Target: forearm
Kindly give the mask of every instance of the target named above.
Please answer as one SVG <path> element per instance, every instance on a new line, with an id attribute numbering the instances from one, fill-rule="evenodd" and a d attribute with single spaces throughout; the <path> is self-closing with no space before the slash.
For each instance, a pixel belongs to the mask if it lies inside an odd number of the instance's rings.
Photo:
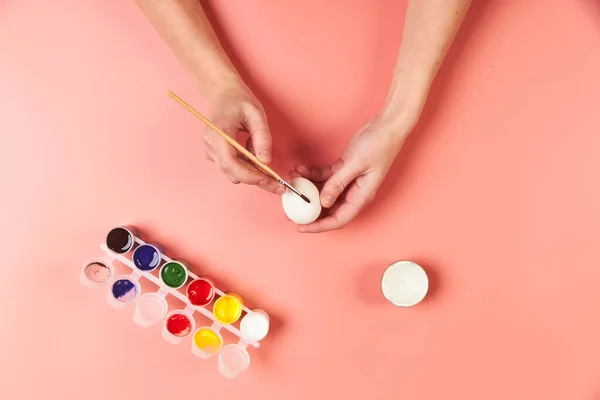
<path id="1" fill-rule="evenodd" d="M 413 112 L 410 108 L 417 108 L 418 114 L 425 101 L 428 91 L 459 28 L 472 0 L 409 0 L 405 20 L 402 43 L 397 60 L 391 86 L 382 113 L 391 117 L 400 116 L 406 112 Z"/>
<path id="2" fill-rule="evenodd" d="M 139 7 L 182 64 L 186 67 L 197 81 L 202 91 L 208 95 L 218 82 L 229 79 L 239 79 L 239 75 L 221 45 L 203 9 L 198 0 L 136 0 Z"/>

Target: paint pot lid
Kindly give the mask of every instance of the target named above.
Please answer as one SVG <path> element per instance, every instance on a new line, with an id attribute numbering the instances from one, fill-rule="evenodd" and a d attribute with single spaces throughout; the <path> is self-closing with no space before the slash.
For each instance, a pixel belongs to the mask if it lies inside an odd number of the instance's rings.
<path id="1" fill-rule="evenodd" d="M 384 273 L 382 278 L 381 285 L 383 294 L 388 301 L 394 305 L 402 307 L 408 307 L 413 306 L 422 301 L 427 293 L 429 284 L 427 274 L 421 266 L 413 262 L 407 261 L 399 261 L 389 266 Z"/>
<path id="2" fill-rule="evenodd" d="M 268 333 L 269 329 L 269 320 L 268 316 L 264 313 L 260 312 L 250 312 L 244 316 L 240 324 L 240 328 L 243 336 L 250 340 L 257 341 L 264 339 Z"/>

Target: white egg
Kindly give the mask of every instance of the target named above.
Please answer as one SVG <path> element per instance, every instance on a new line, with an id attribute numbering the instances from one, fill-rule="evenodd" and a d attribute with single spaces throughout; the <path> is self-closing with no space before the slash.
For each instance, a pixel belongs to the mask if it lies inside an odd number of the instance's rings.
<path id="1" fill-rule="evenodd" d="M 318 188 L 309 180 L 302 177 L 296 177 L 289 181 L 290 185 L 309 198 L 310 203 L 305 202 L 303 199 L 289 189 L 282 195 L 282 203 L 284 211 L 288 218 L 294 222 L 301 225 L 309 224 L 315 221 L 319 216 L 321 212 L 321 207 Z"/>

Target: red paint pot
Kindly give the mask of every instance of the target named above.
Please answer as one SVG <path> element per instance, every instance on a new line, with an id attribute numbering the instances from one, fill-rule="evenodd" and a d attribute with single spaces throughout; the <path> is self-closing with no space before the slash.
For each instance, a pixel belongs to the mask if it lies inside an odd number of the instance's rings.
<path id="1" fill-rule="evenodd" d="M 191 304 L 197 306 L 204 306 L 210 303 L 214 299 L 215 293 L 214 287 L 213 283 L 209 280 L 205 278 L 198 278 L 189 283 L 186 290 L 187 296 Z"/>
<path id="2" fill-rule="evenodd" d="M 195 320 L 191 314 L 184 310 L 174 310 L 167 314 L 163 328 L 163 338 L 169 342 L 175 344 L 180 342 L 185 337 L 191 334 L 195 328 Z"/>

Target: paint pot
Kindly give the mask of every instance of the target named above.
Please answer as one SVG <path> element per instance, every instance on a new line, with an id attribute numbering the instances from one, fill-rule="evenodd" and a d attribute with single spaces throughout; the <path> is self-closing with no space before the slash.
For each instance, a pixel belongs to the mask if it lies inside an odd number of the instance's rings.
<path id="1" fill-rule="evenodd" d="M 132 256 L 132 260 L 136 268 L 144 272 L 148 272 L 154 270 L 160 265 L 162 258 L 161 254 L 163 250 L 161 245 L 156 244 L 144 244 L 137 247 L 134 251 Z"/>
<path id="2" fill-rule="evenodd" d="M 224 376 L 230 379 L 234 378 L 241 373 L 247 370 L 250 364 L 250 357 L 245 347 L 239 344 L 230 344 L 223 347 L 219 355 L 218 362 L 218 371 Z"/>
<path id="3" fill-rule="evenodd" d="M 133 321 L 138 325 L 145 328 L 150 326 L 162 320 L 165 316 L 168 310 L 168 305 L 165 298 L 166 292 L 159 292 L 157 293 L 147 293 L 142 295 L 137 302 L 133 317 Z"/>
<path id="4" fill-rule="evenodd" d="M 243 317 L 240 324 L 240 329 L 244 337 L 252 341 L 259 341 L 265 338 L 269 330 L 270 319 L 268 315 L 265 311 L 259 309 L 255 309 Z"/>
<path id="5" fill-rule="evenodd" d="M 429 284 L 427 274 L 421 266 L 413 262 L 407 261 L 399 261 L 389 266 L 384 273 L 382 277 L 381 286 L 384 297 L 393 305 L 401 307 L 408 307 L 416 305 L 423 300 L 427 293 Z"/>
<path id="6" fill-rule="evenodd" d="M 181 287 L 186 283 L 188 276 L 187 269 L 183 262 L 179 261 L 171 261 L 166 263 L 161 267 L 160 272 L 160 277 L 163 282 L 169 287 L 177 289 Z"/>
<path id="7" fill-rule="evenodd" d="M 163 339 L 172 344 L 177 344 L 185 337 L 190 335 L 195 330 L 195 320 L 190 312 L 183 310 L 175 310 L 168 313 L 164 321 L 162 335 Z"/>
<path id="8" fill-rule="evenodd" d="M 212 327 L 199 327 L 194 333 L 192 343 L 192 354 L 202 359 L 207 359 L 220 351 L 223 345 L 223 337 L 218 331 Z"/>
<path id="9" fill-rule="evenodd" d="M 139 231 L 133 226 L 129 225 L 127 226 L 117 227 L 112 229 L 108 234 L 106 238 L 106 244 L 109 249 L 118 254 L 125 254 L 129 252 L 134 246 L 135 242 L 135 237 L 139 237 Z"/>
<path id="10" fill-rule="evenodd" d="M 136 300 L 141 293 L 141 289 L 138 281 L 130 276 L 122 276 L 116 277 L 107 295 L 107 302 L 115 308 L 123 308 L 128 304 Z"/>
<path id="11" fill-rule="evenodd" d="M 215 294 L 214 286 L 212 282 L 208 279 L 201 277 L 191 281 L 187 287 L 186 292 L 188 298 L 191 304 L 197 306 L 205 306 L 212 302 L 214 298 Z"/>
<path id="12" fill-rule="evenodd" d="M 238 294 L 234 293 L 228 293 L 216 300 L 213 307 L 213 313 L 218 322 L 225 324 L 231 324 L 235 322 L 240 318 L 242 311 L 243 300 Z"/>
<path id="13" fill-rule="evenodd" d="M 80 276 L 80 283 L 89 288 L 94 288 L 108 282 L 114 276 L 114 268 L 111 261 L 107 259 L 101 258 L 87 261 L 83 264 Z"/>

